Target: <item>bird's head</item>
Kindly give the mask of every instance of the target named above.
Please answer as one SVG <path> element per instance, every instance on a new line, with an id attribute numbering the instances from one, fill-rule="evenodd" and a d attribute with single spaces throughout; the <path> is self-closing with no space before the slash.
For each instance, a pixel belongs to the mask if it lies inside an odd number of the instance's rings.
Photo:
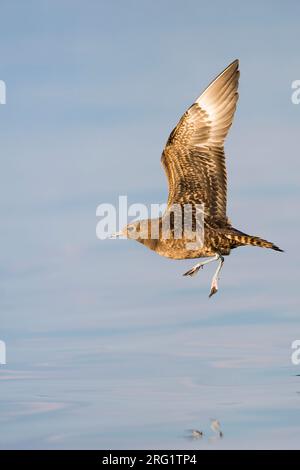
<path id="1" fill-rule="evenodd" d="M 135 221 L 128 224 L 120 231 L 113 234 L 112 234 L 110 238 L 125 238 L 138 240 L 142 238 L 146 238 L 146 236 L 148 232 L 148 229 L 145 233 L 143 226 L 146 221 Z"/>
<path id="2" fill-rule="evenodd" d="M 129 239 L 139 240 L 143 234 L 141 232 L 141 221 L 135 221 L 130 223 L 123 228 L 122 232 L 124 236 L 125 237 Z"/>
<path id="3" fill-rule="evenodd" d="M 145 220 L 140 220 L 132 222 L 128 224 L 120 231 L 112 234 L 110 238 L 123 238 L 132 239 L 144 244 L 151 249 L 154 249 L 157 243 L 157 239 L 152 238 L 151 231 L 151 219 Z"/>

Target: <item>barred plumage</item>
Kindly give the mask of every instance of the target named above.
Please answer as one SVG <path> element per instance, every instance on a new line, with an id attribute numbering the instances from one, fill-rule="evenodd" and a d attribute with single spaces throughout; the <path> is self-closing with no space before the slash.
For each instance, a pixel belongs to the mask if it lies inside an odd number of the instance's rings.
<path id="1" fill-rule="evenodd" d="M 246 234 L 232 227 L 226 213 L 227 197 L 227 180 L 224 147 L 224 142 L 232 123 L 238 98 L 239 63 L 236 59 L 214 80 L 184 114 L 168 138 L 161 160 L 167 176 L 169 188 L 168 205 L 166 212 L 159 221 L 161 225 L 170 214 L 171 209 L 175 204 L 185 208 L 186 203 L 192 206 L 193 217 L 195 212 L 193 208 L 200 204 L 204 204 L 204 245 L 197 250 L 187 249 L 185 239 L 174 239 L 174 226 L 171 238 L 154 240 L 141 236 L 136 239 L 159 254 L 170 258 L 179 259 L 210 257 L 221 260 L 212 282 L 211 295 L 218 291 L 217 282 L 219 273 L 223 263 L 223 256 L 230 254 L 231 249 L 246 245 L 250 245 L 268 248 L 278 251 L 283 251 L 272 243 L 258 237 Z M 193 276 L 207 261 L 199 263 L 185 274 Z M 138 221 L 126 227 L 121 234 L 132 238 L 128 227 L 138 227 Z M 153 221 L 148 220 L 149 230 Z"/>

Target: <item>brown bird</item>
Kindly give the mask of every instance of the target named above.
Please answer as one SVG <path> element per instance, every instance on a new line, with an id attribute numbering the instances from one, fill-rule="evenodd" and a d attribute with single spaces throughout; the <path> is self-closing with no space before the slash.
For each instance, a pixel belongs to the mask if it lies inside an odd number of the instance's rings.
<path id="1" fill-rule="evenodd" d="M 274 244 L 259 237 L 246 234 L 232 227 L 231 223 L 226 214 L 227 186 L 224 146 L 224 141 L 232 122 L 238 98 L 239 63 L 236 59 L 214 80 L 184 114 L 170 135 L 162 155 L 161 160 L 168 179 L 169 193 L 167 207 L 163 215 L 156 219 L 149 219 L 130 223 L 120 232 L 113 235 L 134 239 L 163 256 L 175 259 L 210 258 L 207 260 L 199 262 L 183 275 L 190 276 L 195 274 L 206 264 L 213 261 L 218 261 L 218 266 L 211 283 L 210 297 L 217 292 L 219 274 L 224 262 L 224 256 L 229 255 L 231 250 L 240 246 L 251 245 L 283 251 Z M 190 228 L 185 231 L 184 218 L 190 216 Z M 201 235 L 191 247 L 191 241 L 200 233 Z"/>

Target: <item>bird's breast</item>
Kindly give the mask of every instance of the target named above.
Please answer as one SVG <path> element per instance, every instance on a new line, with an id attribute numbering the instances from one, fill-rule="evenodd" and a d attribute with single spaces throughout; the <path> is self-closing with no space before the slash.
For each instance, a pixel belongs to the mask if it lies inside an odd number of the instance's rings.
<path id="1" fill-rule="evenodd" d="M 212 247 L 204 246 L 198 247 L 196 242 L 188 242 L 184 240 L 163 240 L 159 241 L 155 250 L 159 255 L 169 258 L 176 259 L 190 259 L 206 257 L 214 256 L 215 252 L 210 248 Z"/>

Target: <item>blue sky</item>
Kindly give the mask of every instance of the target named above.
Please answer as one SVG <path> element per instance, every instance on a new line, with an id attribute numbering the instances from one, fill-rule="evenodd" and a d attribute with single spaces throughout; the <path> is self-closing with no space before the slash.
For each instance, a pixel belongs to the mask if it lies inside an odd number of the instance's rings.
<path id="1" fill-rule="evenodd" d="M 100 382 L 91 384 L 100 394 L 89 397 L 96 411 L 98 397 L 105 397 L 108 389 L 120 390 L 124 384 L 114 368 L 125 367 L 135 386 L 144 380 L 145 390 L 152 376 L 158 378 L 157 390 L 164 389 L 160 405 L 169 407 L 168 427 L 172 421 L 172 390 L 178 394 L 174 409 L 180 406 L 180 393 L 185 393 L 185 380 L 197 385 L 203 362 L 188 366 L 191 357 L 209 358 L 211 349 L 205 344 L 199 353 L 196 337 L 208 329 L 212 342 L 230 362 L 241 354 L 243 358 L 239 379 L 242 387 L 248 385 L 243 370 L 253 358 L 253 371 L 261 358 L 248 352 L 257 345 L 264 350 L 264 367 L 272 363 L 272 375 L 290 371 L 289 346 L 297 336 L 299 303 L 298 281 L 299 199 L 299 137 L 300 107 L 291 103 L 291 82 L 300 78 L 299 43 L 299 1 L 254 1 L 248 4 L 236 1 L 77 1 L 28 1 L 1 1 L 0 78 L 7 84 L 7 105 L 0 105 L 1 179 L 1 237 L 0 272 L 1 338 L 7 342 L 9 375 L 16 379 L 15 386 L 3 379 L 5 397 L 18 407 L 43 400 L 34 395 L 34 384 L 26 380 L 27 374 L 40 381 L 49 368 L 59 374 L 70 374 L 71 405 L 89 396 L 88 377 L 97 376 L 96 364 L 100 361 L 105 386 L 102 391 Z M 287 251 L 283 254 L 248 248 L 237 250 L 225 263 L 218 295 L 208 301 L 211 268 L 204 269 L 196 279 L 184 279 L 180 276 L 192 263 L 168 261 L 132 242 L 114 241 L 101 242 L 95 238 L 96 206 L 102 202 L 116 202 L 119 194 L 127 194 L 130 202 L 165 202 L 167 195 L 166 179 L 160 164 L 160 155 L 170 132 L 186 109 L 214 77 L 235 58 L 240 58 L 240 98 L 234 122 L 226 143 L 229 182 L 228 213 L 237 228 L 270 239 Z M 70 361 L 80 352 L 88 365 L 86 388 L 80 389 L 82 366 L 75 372 Z M 54 376 L 47 401 L 68 400 Z M 133 407 L 137 398 L 126 381 L 124 404 L 124 427 L 130 420 L 125 411 L 126 406 Z M 13 422 L 7 446 L 16 447 L 21 443 L 22 428 Z M 249 331 L 246 344 L 235 349 L 240 328 Z M 56 434 L 42 419 L 39 423 L 46 439 Z M 117 423 L 107 409 L 107 424 L 111 420 L 111 436 L 117 436 Z M 173 360 L 168 385 L 163 378 L 170 356 Z M 226 393 L 226 379 L 221 375 L 217 395 Z M 284 405 L 276 402 L 270 413 L 285 412 Z M 23 446 L 43 445 L 36 435 Z M 192 335 L 193 342 L 189 354 L 184 348 Z M 92 415 L 84 425 L 97 427 Z M 155 434 L 155 421 L 144 431 Z M 263 344 L 262 328 L 266 333 L 268 347 Z M 151 344 L 157 345 L 157 355 L 151 353 Z M 64 413 L 52 425 L 64 422 Z M 261 396 L 258 409 L 264 409 L 265 404 Z M 38 365 L 39 355 L 47 366 Z M 86 430 L 85 445 L 91 444 Z M 95 363 L 87 361 L 95 353 Z M 69 436 L 67 427 L 61 435 Z M 51 348 L 58 351 L 53 358 Z"/>

